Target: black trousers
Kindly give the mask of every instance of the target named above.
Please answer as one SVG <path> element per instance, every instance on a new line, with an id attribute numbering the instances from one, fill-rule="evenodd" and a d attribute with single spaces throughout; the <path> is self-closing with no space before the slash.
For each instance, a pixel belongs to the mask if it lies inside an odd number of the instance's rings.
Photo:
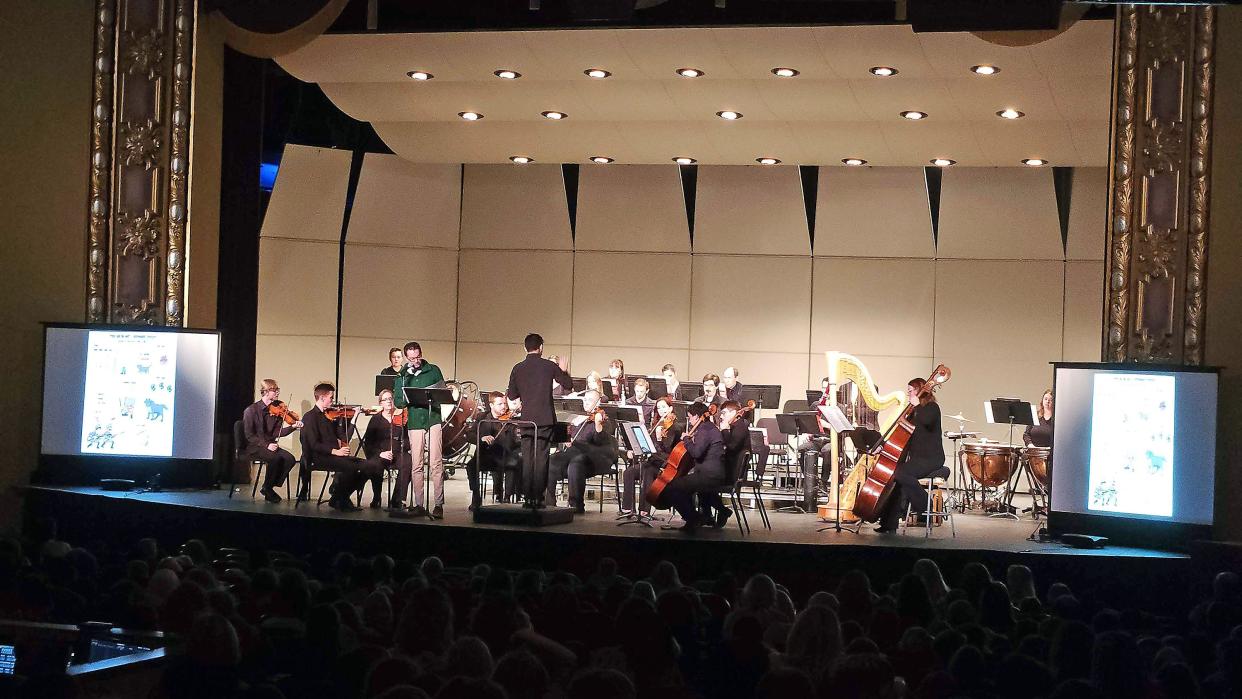
<path id="1" fill-rule="evenodd" d="M 635 491 L 641 477 L 641 490 L 638 495 L 641 511 L 649 512 L 652 504 L 647 501 L 646 492 L 655 479 L 663 468 L 667 460 L 667 455 L 659 454 L 653 454 L 644 461 L 634 462 L 627 466 L 623 474 L 623 486 L 622 509 L 630 511 L 634 511 Z"/>
<path id="2" fill-rule="evenodd" d="M 886 528 L 895 528 L 900 518 L 904 516 L 908 505 L 912 506 L 914 511 L 926 511 L 928 502 L 928 494 L 918 481 L 942 467 L 944 460 L 943 456 L 939 458 L 911 458 L 900 463 L 894 472 L 892 490 L 881 518 L 881 524 Z"/>
<path id="3" fill-rule="evenodd" d="M 330 454 L 321 454 L 314 457 L 316 468 L 330 470 L 336 473 L 335 487 L 332 500 L 338 501 L 343 498 L 348 498 L 353 493 L 359 491 L 370 477 L 376 474 L 382 474 L 383 466 L 378 456 L 371 459 L 363 459 L 351 456 L 338 456 Z"/>
<path id="4" fill-rule="evenodd" d="M 398 505 L 403 503 L 412 478 L 412 459 L 409 451 L 402 451 L 395 454 L 395 460 L 391 461 L 376 458 L 379 470 L 370 476 L 373 498 L 377 501 L 381 499 L 384 471 L 395 467 L 397 471 L 397 478 L 393 487 L 390 505 Z"/>
<path id="5" fill-rule="evenodd" d="M 575 446 L 570 447 L 552 456 L 545 495 L 545 501 L 550 504 L 555 503 L 555 490 L 557 482 L 563 478 L 567 478 L 569 486 L 569 505 L 573 507 L 583 506 L 587 478 L 606 472 L 606 469 L 598 469 L 588 454 Z"/>
<path id="6" fill-rule="evenodd" d="M 694 510 L 694 497 L 696 493 L 700 495 L 700 500 L 714 506 L 718 502 L 723 509 L 723 504 L 717 491 L 725 482 L 724 478 L 696 472 L 692 472 L 674 480 L 666 486 L 664 493 L 667 500 L 672 506 L 686 521 L 690 521 L 696 514 Z"/>
<path id="7" fill-rule="evenodd" d="M 253 450 L 248 453 L 249 458 L 261 461 L 266 465 L 263 485 L 263 489 L 273 489 L 283 485 L 288 474 L 297 461 L 289 451 L 279 447 L 274 451 L 266 449 Z"/>
<path id="8" fill-rule="evenodd" d="M 548 479 L 549 446 L 554 426 L 539 427 L 533 433 L 528 427 L 522 431 L 522 494 L 527 501 L 543 502 Z"/>
<path id="9" fill-rule="evenodd" d="M 506 501 L 512 500 L 519 492 L 522 460 L 519 452 L 496 449 L 483 444 L 482 453 L 482 469 L 479 465 L 480 455 L 476 453 L 466 464 L 467 477 L 473 500 L 477 505 L 481 499 L 479 477 L 480 471 L 486 471 L 493 474 L 495 485 L 495 494 L 499 500 L 500 496 Z"/>

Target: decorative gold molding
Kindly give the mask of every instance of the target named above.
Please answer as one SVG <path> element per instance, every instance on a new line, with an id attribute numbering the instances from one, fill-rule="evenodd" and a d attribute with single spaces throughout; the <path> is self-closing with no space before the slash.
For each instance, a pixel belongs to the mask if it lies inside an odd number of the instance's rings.
<path id="1" fill-rule="evenodd" d="M 116 10 L 115 0 L 96 0 L 91 127 L 91 161 L 88 198 L 87 283 L 86 318 L 90 322 L 105 322 L 108 316 L 107 274 L 109 257 L 109 240 L 112 145 L 113 87 Z"/>
<path id="2" fill-rule="evenodd" d="M 176 10 L 174 19 L 171 153 L 169 163 L 169 194 L 167 250 L 165 262 L 166 273 L 164 282 L 165 300 L 164 306 L 165 324 L 177 326 L 184 324 L 185 227 L 188 216 L 187 183 L 189 153 L 189 129 L 191 114 L 191 79 L 193 60 L 193 43 L 196 3 L 192 0 L 176 0 Z"/>
<path id="3" fill-rule="evenodd" d="M 1183 340 L 1184 361 L 1188 364 L 1197 365 L 1203 362 L 1204 319 L 1209 221 L 1211 152 L 1212 145 L 1211 130 L 1213 105 L 1215 28 L 1216 8 L 1206 8 L 1197 13 L 1195 37 L 1191 74 L 1192 86 L 1190 155 L 1189 164 L 1190 185 L 1189 201 L 1187 267 L 1185 287 L 1186 301 L 1185 333 Z"/>

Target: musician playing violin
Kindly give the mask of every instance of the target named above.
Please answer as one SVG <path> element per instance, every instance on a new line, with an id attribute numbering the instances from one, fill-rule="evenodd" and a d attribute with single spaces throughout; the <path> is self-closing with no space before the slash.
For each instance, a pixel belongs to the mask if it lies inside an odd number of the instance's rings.
<path id="1" fill-rule="evenodd" d="M 600 402 L 600 393 L 589 389 L 583 397 L 585 416 L 579 418 L 571 427 L 572 442 L 569 446 L 551 457 L 545 499 L 547 505 L 554 505 L 556 484 L 562 478 L 569 478 L 569 505 L 579 513 L 585 512 L 584 503 L 586 481 L 589 477 L 607 472 L 617 460 L 617 443 L 614 435 L 615 427 L 613 421 L 607 418 L 602 409 L 598 409 Z"/>
<path id="2" fill-rule="evenodd" d="M 304 417 L 303 440 L 313 465 L 322 470 L 333 470 L 336 476 L 329 505 L 340 512 L 350 512 L 360 510 L 350 502 L 352 494 L 360 490 L 368 477 L 382 470 L 378 454 L 370 461 L 353 456 L 338 422 L 331 419 L 325 414 L 333 405 L 335 390 L 333 384 L 321 383 L 314 387 L 315 406 Z"/>
<path id="3" fill-rule="evenodd" d="M 686 446 L 686 458 L 691 459 L 692 468 L 690 472 L 671 481 L 664 489 L 665 497 L 685 521 L 684 532 L 692 534 L 703 521 L 703 517 L 694 506 L 694 497 L 697 493 L 702 497 L 714 492 L 728 480 L 723 463 L 724 447 L 723 438 L 719 430 L 708 417 L 709 410 L 706 403 L 697 402 L 690 405 L 687 412 L 689 426 L 681 440 Z"/>
<path id="4" fill-rule="evenodd" d="M 647 425 L 651 424 L 651 419 L 656 409 L 656 402 L 651 399 L 648 394 L 650 387 L 649 382 L 644 378 L 639 378 L 635 379 L 634 388 L 634 394 L 626 398 L 623 402 L 624 406 L 638 408 L 640 416 L 640 421 L 643 425 Z"/>
<path id="5" fill-rule="evenodd" d="M 665 395 L 655 402 L 655 424 L 652 431 L 657 452 L 649 456 L 644 463 L 631 463 L 625 470 L 623 475 L 624 487 L 622 502 L 622 513 L 628 515 L 634 513 L 634 494 L 636 482 L 641 476 L 642 486 L 640 493 L 640 511 L 642 515 L 650 515 L 651 505 L 646 498 L 647 491 L 665 464 L 672 449 L 681 439 L 683 431 L 677 420 L 673 407 L 674 400 L 671 395 Z M 636 381 L 636 395 L 638 386 Z"/>
<path id="6" fill-rule="evenodd" d="M 267 465 L 261 492 L 268 503 L 278 503 L 283 499 L 273 490 L 283 485 L 296 460 L 292 454 L 278 445 L 277 440 L 290 434 L 303 426 L 302 421 L 295 418 L 288 423 L 270 409 L 274 404 L 279 409 L 283 404 L 279 401 L 280 389 L 275 379 L 262 379 L 259 389 L 260 399 L 245 409 L 242 419 L 246 447 L 244 453 L 247 458 L 262 461 Z"/>
<path id="7" fill-rule="evenodd" d="M 444 475 L 443 460 L 443 430 L 441 413 L 438 407 L 409 407 L 403 392 L 404 387 L 421 388 L 441 387 L 444 383 L 444 377 L 438 366 L 424 360 L 419 342 L 409 342 L 402 348 L 407 362 L 394 382 L 394 399 L 396 408 L 407 408 L 408 419 L 406 428 L 411 451 L 414 497 L 413 517 L 427 515 L 424 488 L 424 445 L 429 441 L 428 449 L 432 481 L 433 508 L 429 515 L 434 519 L 442 519 L 444 499 L 443 482 Z"/>
<path id="8" fill-rule="evenodd" d="M 880 533 L 890 533 L 895 531 L 899 519 L 906 513 L 907 505 L 911 505 L 916 512 L 927 512 L 928 494 L 918 480 L 943 467 L 945 460 L 942 440 L 941 411 L 932 391 L 920 394 L 926 383 L 925 379 L 916 377 L 909 382 L 906 389 L 908 401 L 916 406 L 907 419 L 915 428 L 892 476 L 892 492 L 888 499 L 887 509 L 881 514 L 881 526 L 875 530 Z"/>
<path id="9" fill-rule="evenodd" d="M 488 412 L 483 416 L 488 421 L 477 421 L 473 427 L 480 449 L 465 466 L 472 495 L 469 508 L 473 513 L 481 504 L 481 492 L 479 478 L 479 471 L 488 471 L 494 473 L 495 491 L 497 495 L 502 493 L 505 501 L 512 500 L 519 492 L 521 465 L 521 449 L 518 426 L 508 421 L 520 419 L 515 417 L 503 392 L 494 392 L 488 395 Z"/>
<path id="10" fill-rule="evenodd" d="M 404 499 L 411 481 L 412 467 L 408 444 L 405 438 L 404 413 L 396 410 L 392 391 L 384 388 L 379 395 L 380 412 L 371 417 L 363 437 L 363 447 L 368 458 L 379 458 L 383 469 L 371 476 L 373 498 L 369 506 L 377 509 L 380 505 L 380 495 L 382 484 L 382 471 L 396 467 L 397 477 L 389 507 L 390 511 L 404 509 Z"/>

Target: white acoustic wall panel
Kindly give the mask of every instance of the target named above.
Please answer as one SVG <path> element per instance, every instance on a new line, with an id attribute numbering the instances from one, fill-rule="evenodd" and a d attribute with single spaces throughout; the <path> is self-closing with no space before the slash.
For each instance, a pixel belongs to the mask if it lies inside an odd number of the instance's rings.
<path id="1" fill-rule="evenodd" d="M 569 344 L 573 285 L 573 252 L 534 252 L 514 251 L 461 250 L 459 287 L 458 342 L 491 342 L 520 346 L 526 334 L 533 332 L 541 334 L 548 343 Z"/>
<path id="2" fill-rule="evenodd" d="M 1063 307 L 1061 278 L 1064 263 L 1052 261 L 1012 261 L 944 260 L 937 262 L 935 361 L 947 364 L 953 372 L 952 380 L 940 391 L 940 401 L 946 415 L 960 411 L 969 419 L 983 421 L 983 401 L 994 397 L 1011 396 L 1037 401 L 1043 389 L 1050 384 L 1052 372 L 1049 362 L 1060 360 Z M 996 427 L 982 429 L 991 438 L 1007 437 L 1007 430 Z"/>
<path id="3" fill-rule="evenodd" d="M 616 253 L 576 252 L 574 263 L 572 344 L 621 347 L 650 346 L 687 348 L 689 342 L 691 269 L 691 255 L 686 254 Z"/>
<path id="4" fill-rule="evenodd" d="M 531 164 L 523 166 L 513 165 L 465 165 L 464 170 L 461 228 L 461 247 L 476 249 L 571 250 L 572 242 L 563 176 L 560 165 Z"/>
<path id="5" fill-rule="evenodd" d="M 1051 170 L 1027 168 L 951 168 L 943 170 L 938 241 L 938 257 L 964 259 L 1064 260 L 1056 201 Z"/>
<path id="6" fill-rule="evenodd" d="M 265 215 L 261 231 L 262 237 L 270 237 L 334 241 L 339 243 L 352 154 L 348 151 L 289 144 L 284 150 L 273 191 Z"/>
<path id="7" fill-rule="evenodd" d="M 420 341 L 429 340 L 454 341 L 456 333 L 458 279 L 458 252 L 454 250 L 423 248 L 398 248 L 360 244 L 346 244 L 342 311 L 342 335 L 356 337 L 378 337 L 401 336 Z"/>
<path id="8" fill-rule="evenodd" d="M 741 347 L 736 351 L 690 351 L 689 372 L 684 375 L 685 380 L 699 382 L 706 373 L 721 374 L 726 366 L 735 366 L 741 374 L 740 380 L 744 385 L 773 384 L 781 386 L 781 405 L 788 399 L 804 399 L 805 381 L 809 365 L 815 359 L 806 353 L 782 352 L 752 352 Z M 768 406 L 775 409 L 780 406 Z"/>
<path id="9" fill-rule="evenodd" d="M 471 380 L 477 383 L 481 391 L 506 390 L 512 367 L 524 359 L 525 353 L 520 337 L 517 343 L 492 343 L 458 342 L 457 350 L 456 375 L 459 380 Z M 568 345 L 545 344 L 545 356 L 567 354 L 569 350 Z"/>
<path id="10" fill-rule="evenodd" d="M 387 366 L 387 353 L 390 347 L 401 347 L 412 339 L 417 340 L 422 348 L 424 357 L 437 365 L 448 380 L 455 376 L 455 342 L 431 341 L 416 338 L 395 336 L 391 337 L 341 337 L 340 381 L 338 394 L 351 403 L 370 405 L 375 403 L 374 397 L 375 375 Z"/>
<path id="11" fill-rule="evenodd" d="M 571 349 L 570 373 L 581 378 L 594 369 L 606 377 L 609 361 L 620 358 L 624 363 L 627 374 L 637 376 L 660 376 L 662 367 L 666 364 L 673 364 L 679 373 L 679 377 L 688 380 L 697 380 L 697 377 L 688 378 L 685 372 L 689 364 L 689 351 L 684 347 L 621 347 L 606 345 L 598 346 L 575 344 Z M 661 338 L 654 336 L 647 339 L 652 342 L 659 342 Z"/>
<path id="12" fill-rule="evenodd" d="M 819 171 L 814 252 L 815 256 L 930 258 L 936 256 L 924 170 L 920 168 L 851 167 L 821 167 Z"/>
<path id="13" fill-rule="evenodd" d="M 843 351 L 848 353 L 900 357 L 931 357 L 935 314 L 935 263 L 931 260 L 839 258 L 816 258 L 814 262 L 811 351 L 821 354 L 826 351 Z"/>
<path id="14" fill-rule="evenodd" d="M 260 243 L 257 324 L 259 334 L 336 335 L 339 259 L 339 241 L 293 240 L 281 238 L 261 238 Z"/>
<path id="15" fill-rule="evenodd" d="M 1066 258 L 1070 260 L 1103 260 L 1105 255 L 1105 243 L 1107 223 L 1108 193 L 1107 168 L 1074 168 L 1066 249 Z"/>
<path id="16" fill-rule="evenodd" d="M 461 167 L 457 165 L 413 164 L 392 154 L 367 154 L 364 159 L 351 213 L 347 242 L 374 243 L 394 246 L 458 248 L 461 195 Z"/>
<path id="17" fill-rule="evenodd" d="M 585 165 L 580 168 L 575 243 L 576 250 L 599 250 L 648 252 L 688 252 L 691 247 L 679 167 L 671 163 L 667 165 Z"/>
<path id="18" fill-rule="evenodd" d="M 1104 267 L 1102 261 L 1071 261 L 1066 263 L 1065 276 L 1065 312 L 1063 361 L 1101 361 L 1102 343 L 1102 328 L 1104 281 Z"/>
<path id="19" fill-rule="evenodd" d="M 763 256 L 743 257 L 735 256 L 694 255 L 693 262 L 690 337 L 690 348 L 707 351 L 795 352 L 805 355 L 809 350 L 811 283 L 811 258 Z"/>
<path id="20" fill-rule="evenodd" d="M 696 253 L 725 253 L 755 255 L 806 255 L 811 252 L 799 168 L 791 166 L 703 166 L 698 168 L 693 248 Z"/>

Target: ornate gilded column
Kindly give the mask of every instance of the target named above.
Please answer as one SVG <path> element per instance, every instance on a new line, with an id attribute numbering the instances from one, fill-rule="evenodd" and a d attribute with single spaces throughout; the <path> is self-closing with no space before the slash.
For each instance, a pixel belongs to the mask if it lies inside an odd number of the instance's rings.
<path id="1" fill-rule="evenodd" d="M 1215 9 L 1210 7 L 1126 6 L 1119 8 L 1115 44 L 1114 122 L 1110 156 L 1111 168 L 1103 354 L 1105 360 L 1194 364 L 1202 363 L 1208 227 Z"/>
<path id="2" fill-rule="evenodd" d="M 96 9 L 89 194 L 87 316 L 89 322 L 182 325 L 184 310 L 185 231 L 191 97 L 192 46 L 196 7 L 195 0 L 96 0 Z"/>

